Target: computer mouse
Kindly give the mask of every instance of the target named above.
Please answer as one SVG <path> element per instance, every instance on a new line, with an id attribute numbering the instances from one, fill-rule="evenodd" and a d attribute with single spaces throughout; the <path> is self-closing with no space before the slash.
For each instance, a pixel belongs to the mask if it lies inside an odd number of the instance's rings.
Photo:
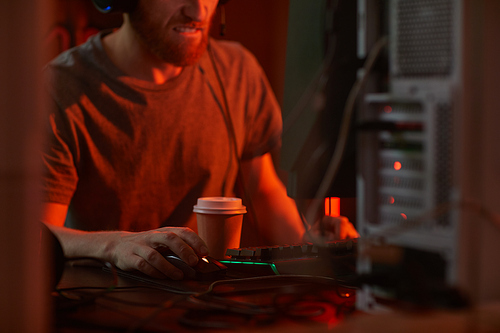
<path id="1" fill-rule="evenodd" d="M 200 257 L 198 263 L 194 266 L 190 266 L 179 257 L 173 254 L 169 254 L 164 256 L 166 260 L 179 269 L 184 273 L 184 280 L 215 280 L 224 277 L 227 271 L 227 267 L 215 259 L 208 256 Z"/>

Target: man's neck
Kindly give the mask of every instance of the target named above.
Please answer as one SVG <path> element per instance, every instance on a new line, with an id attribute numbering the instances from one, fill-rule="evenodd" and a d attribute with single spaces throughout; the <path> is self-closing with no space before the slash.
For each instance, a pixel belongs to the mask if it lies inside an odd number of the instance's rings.
<path id="1" fill-rule="evenodd" d="M 103 43 L 104 49 L 111 61 L 123 72 L 131 77 L 158 84 L 162 84 L 169 80 L 178 76 L 182 71 L 182 67 L 176 66 L 165 62 L 161 60 L 147 49 L 138 38 L 139 38 L 133 31 L 130 26 L 125 24 L 117 30 L 103 38 Z"/>

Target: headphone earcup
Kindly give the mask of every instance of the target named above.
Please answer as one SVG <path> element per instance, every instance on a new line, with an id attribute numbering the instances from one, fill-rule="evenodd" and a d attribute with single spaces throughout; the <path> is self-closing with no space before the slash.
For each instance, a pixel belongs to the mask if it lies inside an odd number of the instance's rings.
<path id="1" fill-rule="evenodd" d="M 94 5 L 99 11 L 103 13 L 122 12 L 129 12 L 134 9 L 136 5 L 138 0 L 92 0 Z"/>
<path id="2" fill-rule="evenodd" d="M 129 12 L 134 9 L 138 1 L 139 0 L 92 0 L 93 4 L 99 11 L 103 13 L 122 12 Z M 218 5 L 223 5 L 230 0 L 219 0 Z"/>

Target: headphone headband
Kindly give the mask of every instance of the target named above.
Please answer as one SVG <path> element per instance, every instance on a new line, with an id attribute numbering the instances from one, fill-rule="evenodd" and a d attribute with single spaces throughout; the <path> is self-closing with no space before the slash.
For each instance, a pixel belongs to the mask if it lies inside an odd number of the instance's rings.
<path id="1" fill-rule="evenodd" d="M 99 11 L 103 13 L 122 12 L 129 12 L 134 9 L 136 5 L 138 0 L 92 0 L 94 5 Z"/>
<path id="2" fill-rule="evenodd" d="M 103 13 L 120 12 L 129 12 L 133 10 L 137 4 L 138 0 L 92 0 L 93 4 L 99 11 Z M 228 2 L 230 0 L 219 0 L 218 5 L 222 5 Z"/>

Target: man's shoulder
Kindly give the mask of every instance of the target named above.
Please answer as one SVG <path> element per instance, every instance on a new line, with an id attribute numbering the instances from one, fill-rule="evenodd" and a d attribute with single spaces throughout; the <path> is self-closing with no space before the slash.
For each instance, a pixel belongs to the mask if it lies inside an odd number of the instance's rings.
<path id="1" fill-rule="evenodd" d="M 98 42 L 100 38 L 100 32 L 99 34 L 91 36 L 86 42 L 80 45 L 74 47 L 63 52 L 58 55 L 48 63 L 45 67 L 46 71 L 63 71 L 67 69 L 78 70 L 78 68 L 89 68 L 88 66 L 90 62 L 94 61 L 96 52 L 98 52 Z"/>
<path id="2" fill-rule="evenodd" d="M 228 52 L 243 52 L 247 51 L 245 47 L 239 42 L 238 41 L 226 40 L 211 38 L 210 41 L 210 45 L 215 49 Z"/>
<path id="3" fill-rule="evenodd" d="M 218 62 L 233 69 L 240 67 L 249 68 L 253 70 L 260 67 L 258 61 L 254 55 L 244 46 L 240 43 L 236 41 L 221 40 L 215 39 L 210 40 L 210 47 L 216 59 L 219 60 Z"/>
<path id="4" fill-rule="evenodd" d="M 45 67 L 45 71 L 54 72 L 59 70 L 63 70 L 65 68 L 71 68 L 77 66 L 82 58 L 80 52 L 80 46 L 72 48 L 61 53 L 56 57 L 49 62 Z"/>
<path id="5" fill-rule="evenodd" d="M 44 66 L 44 79 L 46 84 L 53 89 L 62 89 L 66 91 L 69 89 L 78 89 L 83 84 L 97 80 L 102 77 L 102 73 L 106 67 L 102 49 L 102 44 L 100 44 L 101 33 L 92 36 L 84 43 L 67 50 L 61 53 Z"/>
<path id="6" fill-rule="evenodd" d="M 228 57 L 234 60 L 238 58 L 244 59 L 249 58 L 254 58 L 254 55 L 244 46 L 240 42 L 227 40 L 211 39 L 210 46 L 215 54 L 220 57 Z"/>

